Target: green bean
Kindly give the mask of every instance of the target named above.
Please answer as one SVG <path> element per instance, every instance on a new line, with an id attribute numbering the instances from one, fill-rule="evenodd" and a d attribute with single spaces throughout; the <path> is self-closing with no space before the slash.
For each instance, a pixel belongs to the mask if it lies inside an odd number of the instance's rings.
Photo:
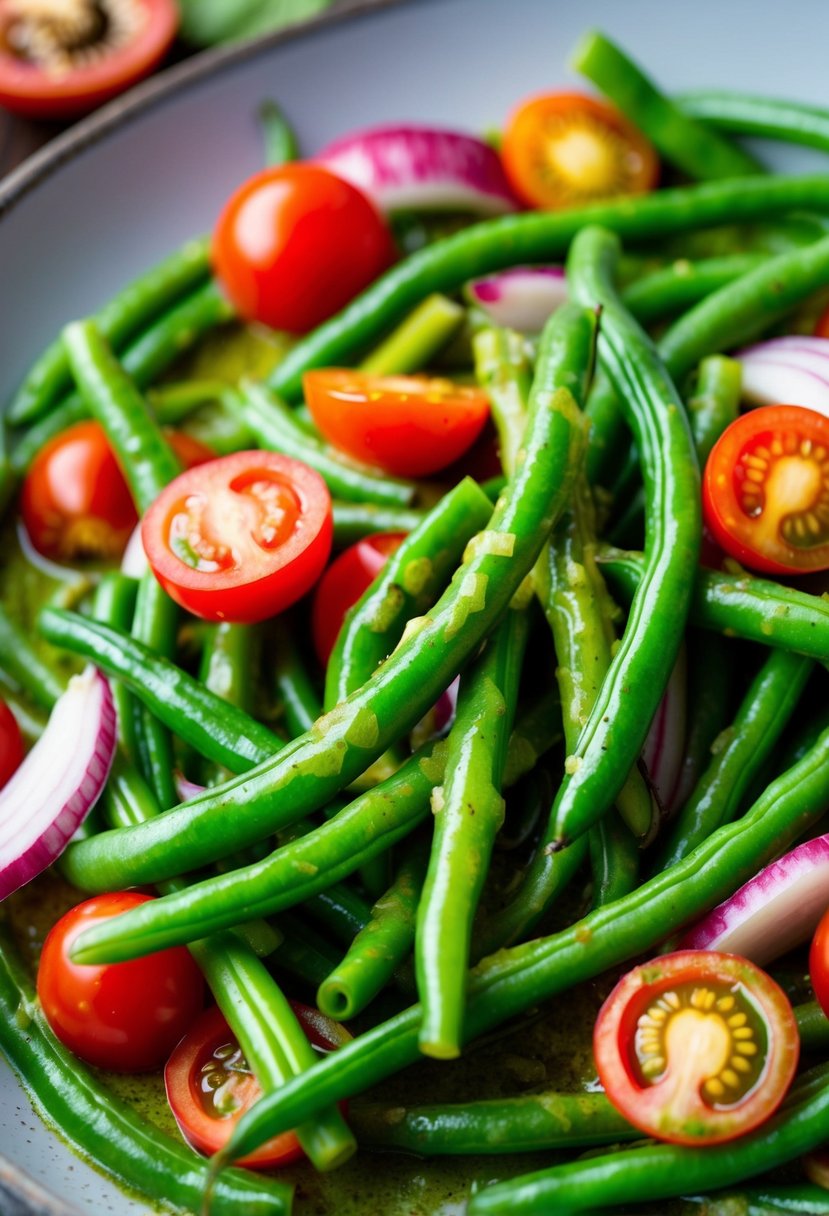
<path id="1" fill-rule="evenodd" d="M 295 635 L 299 630 L 299 620 L 284 615 L 275 619 L 270 626 L 274 641 L 274 670 L 275 684 L 281 700 L 286 729 L 292 739 L 310 730 L 322 713 L 322 702 L 305 664 Z"/>
<path id="2" fill-rule="evenodd" d="M 303 909 L 334 937 L 346 946 L 350 946 L 356 936 L 369 922 L 371 915 L 370 905 L 362 897 L 343 884 L 332 885 L 308 897 L 303 904 Z"/>
<path id="3" fill-rule="evenodd" d="M 259 633 L 255 626 L 225 622 L 220 622 L 210 628 L 202 653 L 199 676 L 201 681 L 208 690 L 245 713 L 252 715 L 255 699 L 254 674 L 258 669 Z M 217 784 L 229 775 L 223 765 L 207 766 L 201 777 L 206 785 Z"/>
<path id="4" fill-rule="evenodd" d="M 461 677 L 456 716 L 448 737 L 446 778 L 431 797 L 435 819 L 433 844 L 418 911 L 415 950 L 417 986 L 423 1010 L 419 1042 L 423 1054 L 445 1060 L 459 1055 L 464 1018 L 465 992 L 473 920 L 489 868 L 494 841 L 504 817 L 502 781 L 528 631 L 527 613 L 516 609 L 509 612 L 481 654 Z"/>
<path id="5" fill-rule="evenodd" d="M 532 380 L 532 365 L 528 346 L 524 338 L 516 332 L 499 328 L 488 327 L 476 333 L 473 343 L 476 377 L 489 396 L 500 449 L 502 466 L 508 475 L 515 469 L 526 422 L 526 412 Z"/>
<path id="6" fill-rule="evenodd" d="M 225 702 L 171 662 L 157 655 L 148 647 L 113 628 L 72 613 L 48 608 L 41 613 L 40 626 L 44 635 L 63 647 L 92 660 L 108 674 L 124 682 L 157 717 L 205 756 L 235 771 L 245 772 L 280 749 L 282 742 L 266 728 L 241 710 Z"/>
<path id="7" fill-rule="evenodd" d="M 406 507 L 412 502 L 416 494 L 415 484 L 391 477 L 351 461 L 301 426 L 293 414 L 276 396 L 263 386 L 246 380 L 242 385 L 240 405 L 243 419 L 250 428 L 259 446 L 282 453 L 312 467 L 324 478 L 332 495 L 344 500 L 387 506 Z"/>
<path id="8" fill-rule="evenodd" d="M 362 372 L 373 375 L 400 375 L 420 371 L 455 335 L 464 319 L 465 310 L 446 296 L 436 293 L 425 298 L 380 345 L 362 360 L 359 366 Z"/>
<path id="9" fill-rule="evenodd" d="M 776 1216 L 786 1213 L 802 1216 L 829 1216 L 829 1193 L 821 1186 L 805 1183 L 786 1186 L 775 1186 L 771 1185 L 746 1188 L 741 1194 L 748 1206 L 744 1216 Z"/>
<path id="10" fill-rule="evenodd" d="M 741 820 L 717 830 L 682 862 L 645 883 L 625 898 L 596 910 L 565 930 L 496 952 L 472 970 L 469 978 L 466 1037 L 478 1036 L 537 1003 L 653 949 L 661 941 L 729 896 L 762 866 L 786 849 L 820 819 L 829 798 L 829 733 L 827 729 L 804 759 L 776 780 Z M 225 1162 L 247 1152 L 263 1140 L 310 1116 L 317 1107 L 359 1092 L 417 1059 L 420 1006 L 414 1006 L 372 1029 L 338 1051 L 336 1060 L 322 1061 L 300 1081 L 289 1081 L 278 1096 L 268 1096 L 241 1120 L 222 1158 Z M 559 855 L 566 858 L 573 846 Z"/>
<path id="11" fill-rule="evenodd" d="M 661 191 L 635 200 L 627 198 L 557 213 L 528 213 L 484 221 L 414 253 L 385 274 L 341 312 L 302 341 L 283 360 L 268 379 L 272 388 L 291 402 L 300 396 L 302 373 L 313 367 L 347 364 L 355 352 L 378 338 L 385 327 L 397 320 L 433 291 L 453 291 L 470 279 L 516 264 L 540 262 L 562 256 L 576 233 L 587 224 L 600 224 L 615 231 L 623 239 L 654 239 L 728 222 L 735 223 L 782 214 L 799 209 L 829 211 L 829 180 L 823 175 L 784 178 L 759 177 Z"/>
<path id="12" fill-rule="evenodd" d="M 569 386 L 591 359 L 595 317 L 584 311 L 582 327 L 573 327 L 572 309 L 557 310 L 561 321 L 550 333 L 549 350 L 528 423 L 525 465 L 498 501 L 481 544 L 473 547 L 441 599 L 364 686 L 258 769 L 201 795 L 150 824 L 80 842 L 75 851 L 104 886 L 157 880 L 195 867 L 258 840 L 323 805 L 361 773 L 425 714 L 500 618 L 534 564 L 544 540 L 568 498 L 572 472 L 582 440 L 580 420 Z"/>
<path id="13" fill-rule="evenodd" d="M 121 349 L 125 343 L 181 296 L 196 286 L 209 272 L 209 243 L 206 237 L 188 243 L 126 287 L 96 314 L 96 321 L 103 335 L 116 350 Z M 8 407 L 5 417 L 14 425 L 32 422 L 48 411 L 71 387 L 71 374 L 63 342 L 58 339 L 47 348 L 33 365 Z"/>
<path id="14" fill-rule="evenodd" d="M 415 844 L 400 864 L 392 884 L 373 906 L 370 919 L 353 940 L 343 958 L 320 984 L 317 993 L 317 1004 L 322 1012 L 338 1020 L 347 1020 L 362 1012 L 383 989 L 410 952 L 415 936 L 415 917 L 428 858 L 428 850 Z"/>
<path id="15" fill-rule="evenodd" d="M 552 688 L 521 709 L 511 737 L 505 769 L 504 784 L 510 787 L 523 775 L 531 771 L 541 757 L 562 740 L 560 705 L 557 691 Z"/>
<path id="16" fill-rule="evenodd" d="M 304 917 L 284 911 L 275 922 L 284 939 L 274 954 L 274 964 L 280 970 L 306 984 L 312 993 L 330 972 L 337 962 L 336 952 L 323 937 L 307 925 Z"/>
<path id="17" fill-rule="evenodd" d="M 662 157 L 693 178 L 702 180 L 734 177 L 761 172 L 761 166 L 750 154 L 716 133 L 703 122 L 698 122 L 658 90 L 620 48 L 599 32 L 591 30 L 581 38 L 571 58 L 571 65 L 595 84 L 654 145 Z"/>
<path id="18" fill-rule="evenodd" d="M 777 742 L 796 708 L 813 666 L 809 659 L 782 651 L 772 651 L 747 692 L 733 723 L 714 744 L 714 754 L 691 797 L 676 818 L 659 857 L 658 868 L 665 869 L 686 857 L 711 831 L 735 818 L 739 812 L 744 795 Z"/>
<path id="19" fill-rule="evenodd" d="M 803 1052 L 816 1051 L 824 1053 L 829 1046 L 829 1019 L 816 1001 L 809 1001 L 794 1007 L 802 1048 Z"/>
<path id="20" fill-rule="evenodd" d="M 329 710 L 366 682 L 403 636 L 407 622 L 429 610 L 445 587 L 462 558 L 467 544 L 486 527 L 492 513 L 492 504 L 474 480 L 466 477 L 441 499 L 389 557 L 370 586 L 348 612 L 328 661 L 323 708 Z"/>
<path id="21" fill-rule="evenodd" d="M 690 424 L 699 461 L 702 468 L 713 446 L 727 426 L 737 418 L 741 396 L 742 369 L 739 362 L 722 355 L 710 355 L 700 361 L 696 385 L 687 402 Z"/>
<path id="22" fill-rule="evenodd" d="M 423 519 L 423 512 L 417 509 L 380 506 L 375 504 L 364 504 L 345 502 L 334 500 L 333 505 L 334 541 L 335 548 L 343 548 L 376 532 L 409 532 L 414 530 Z"/>
<path id="23" fill-rule="evenodd" d="M 0 668 L 35 704 L 49 711 L 64 689 L 61 681 L 51 668 L 41 660 L 24 633 L 0 604 Z"/>
<path id="24" fill-rule="evenodd" d="M 299 159 L 299 151 L 296 136 L 278 104 L 270 99 L 266 99 L 258 106 L 258 117 L 265 145 L 265 165 L 271 167 L 277 167 Z"/>
<path id="25" fill-rule="evenodd" d="M 177 803 L 178 799 L 174 775 L 175 761 L 170 731 L 143 703 L 133 703 L 134 721 L 133 728 L 140 769 L 157 795 L 161 807 L 165 810 Z M 171 661 L 176 649 L 179 608 L 169 597 L 149 569 L 140 579 L 131 632 L 135 641 L 163 660 Z"/>
<path id="26" fill-rule="evenodd" d="M 477 1154 L 505 1154 L 563 1148 L 584 1147 L 640 1138 L 641 1133 L 627 1123 L 604 1094 L 544 1092 L 520 1097 L 455 1104 L 418 1106 L 388 1105 L 351 1105 L 349 1112 L 350 1123 L 362 1147 L 373 1149 L 395 1149 L 426 1157 Z"/>
<path id="27" fill-rule="evenodd" d="M 689 716 L 684 755 L 675 790 L 670 801 L 669 810 L 683 807 L 710 759 L 714 742 L 727 724 L 734 677 L 734 647 L 723 638 L 709 632 L 693 630 L 690 639 L 688 671 L 689 677 L 688 708 Z"/>
<path id="28" fill-rule="evenodd" d="M 829 151 L 829 109 L 788 100 L 782 100 L 724 91 L 702 90 L 683 94 L 677 100 L 686 113 L 701 120 L 709 127 L 732 133 L 768 138 Z"/>
<path id="29" fill-rule="evenodd" d="M 646 326 L 673 314 L 682 312 L 710 294 L 728 285 L 742 275 L 759 267 L 768 255 L 756 253 L 736 253 L 703 259 L 676 258 L 666 266 L 647 275 L 627 286 L 622 293 L 623 301 L 641 325 Z"/>
<path id="30" fill-rule="evenodd" d="M 196 410 L 205 405 L 224 400 L 227 395 L 235 392 L 225 380 L 187 380 L 181 382 L 161 384 L 146 391 L 146 397 L 154 417 L 161 425 L 174 425 L 180 423 Z"/>
<path id="31" fill-rule="evenodd" d="M 611 815 L 600 821 L 590 831 L 588 841 L 592 875 L 592 907 L 597 908 L 616 901 L 636 888 L 639 875 L 639 843 L 627 825 L 619 816 Z"/>
<path id="32" fill-rule="evenodd" d="M 564 780 L 554 805 L 548 843 L 555 844 L 579 834 L 599 818 L 617 796 L 640 751 L 676 657 L 691 597 L 687 570 L 696 565 L 701 533 L 698 471 L 683 406 L 650 341 L 619 304 L 612 286 L 612 273 L 618 254 L 618 240 L 603 229 L 585 229 L 575 238 L 568 262 L 575 298 L 602 307 L 602 358 L 627 410 L 641 458 L 648 502 L 646 546 L 647 570 L 630 610 L 627 626 L 574 753 L 566 760 Z M 637 689 L 636 697 L 627 694 L 630 687 Z"/>
<path id="33" fill-rule="evenodd" d="M 192 1212 L 201 1208 L 210 1173 L 209 1164 L 180 1140 L 168 1136 L 109 1091 L 52 1033 L 41 1010 L 31 980 L 5 926 L 0 923 L 0 1046 L 13 1068 L 24 1079 L 33 1107 L 48 1126 L 60 1128 L 60 1137 L 116 1181 L 127 1178 L 149 1198 Z M 232 1170 L 216 1179 L 211 1195 L 211 1212 L 218 1216 L 237 1216 L 241 1210 L 248 1216 L 288 1216 L 291 1208 L 291 1188 L 275 1179 L 258 1177 L 246 1171 Z"/>

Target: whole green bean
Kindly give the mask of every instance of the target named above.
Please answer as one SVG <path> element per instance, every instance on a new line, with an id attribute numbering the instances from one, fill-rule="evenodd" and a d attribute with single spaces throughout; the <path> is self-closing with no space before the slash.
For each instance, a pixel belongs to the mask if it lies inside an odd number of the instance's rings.
<path id="1" fill-rule="evenodd" d="M 763 171 L 754 157 L 693 117 L 658 90 L 654 84 L 618 46 L 600 32 L 590 31 L 581 38 L 571 57 L 570 64 L 595 84 L 654 145 L 662 157 L 693 178 L 704 180 L 741 176 Z"/>
<path id="2" fill-rule="evenodd" d="M 673 314 L 682 312 L 710 294 L 726 286 L 742 275 L 759 267 L 766 259 L 767 255 L 760 253 L 737 253 L 696 260 L 678 258 L 627 286 L 622 293 L 623 300 L 639 323 L 646 326 Z"/>
<path id="3" fill-rule="evenodd" d="M 140 769 L 156 793 L 162 809 L 166 810 L 178 801 L 174 772 L 175 762 L 171 732 L 145 705 L 131 698 L 134 718 L 133 728 Z M 147 570 L 139 582 L 131 633 L 137 643 L 145 646 L 154 654 L 171 662 L 176 649 L 179 609 L 156 580 L 151 570 Z"/>
<path id="4" fill-rule="evenodd" d="M 689 684 L 688 698 L 689 718 L 686 736 L 685 751 L 676 786 L 668 809 L 673 810 L 683 806 L 696 785 L 703 770 L 710 760 L 712 745 L 728 723 L 735 664 L 734 648 L 723 638 L 707 631 L 693 630 L 690 637 L 688 670 Z"/>
<path id="5" fill-rule="evenodd" d="M 423 518 L 423 511 L 412 508 L 385 507 L 374 504 L 365 504 L 333 501 L 334 547 L 340 549 L 376 532 L 409 532 L 415 529 Z"/>
<path id="6" fill-rule="evenodd" d="M 299 628 L 298 619 L 282 615 L 271 622 L 270 628 L 274 643 L 273 669 L 276 688 L 280 698 L 287 732 L 292 739 L 310 730 L 322 713 L 322 702 L 305 663 L 295 636 Z"/>
<path id="7" fill-rule="evenodd" d="M 690 424 L 699 461 L 702 468 L 713 446 L 727 426 L 737 418 L 741 397 L 742 368 L 739 362 L 722 355 L 710 355 L 700 361 L 696 385 L 687 402 Z"/>
<path id="8" fill-rule="evenodd" d="M 809 1001 L 794 1007 L 802 1048 L 804 1052 L 815 1051 L 824 1053 L 829 1045 L 829 1019 L 816 1001 Z"/>
<path id="9" fill-rule="evenodd" d="M 338 882 L 308 897 L 303 904 L 303 910 L 334 937 L 346 946 L 350 946 L 357 934 L 363 930 L 370 920 L 371 914 L 371 907 L 363 897 L 344 884 Z"/>
<path id="10" fill-rule="evenodd" d="M 473 341 L 476 377 L 490 398 L 493 419 L 497 432 L 502 466 L 508 476 L 515 469 L 526 422 L 526 412 L 532 380 L 532 362 L 527 342 L 522 336 L 514 331 L 488 326 L 477 333 Z"/>
<path id="11" fill-rule="evenodd" d="M 716 90 L 701 90 L 682 94 L 677 100 L 684 112 L 703 121 L 707 126 L 730 133 L 768 138 L 829 151 L 829 112 L 826 108 L 788 100 L 754 96 L 742 93 Z"/>
<path id="12" fill-rule="evenodd" d="M 252 716 L 255 699 L 254 673 L 259 669 L 259 632 L 255 626 L 226 622 L 220 622 L 210 628 L 202 653 L 199 676 L 205 687 L 223 700 Z M 224 766 L 212 764 L 203 767 L 202 779 L 206 786 L 217 784 L 229 776 Z"/>
<path id="13" fill-rule="evenodd" d="M 372 375 L 401 375 L 420 371 L 450 340 L 458 330 L 465 317 L 465 309 L 444 295 L 435 293 L 425 298 L 398 327 L 361 361 L 359 370 Z"/>
<path id="14" fill-rule="evenodd" d="M 39 656 L 22 630 L 0 604 L 0 669 L 34 702 L 42 708 L 49 710 L 63 691 L 63 684 L 58 676 Z"/>

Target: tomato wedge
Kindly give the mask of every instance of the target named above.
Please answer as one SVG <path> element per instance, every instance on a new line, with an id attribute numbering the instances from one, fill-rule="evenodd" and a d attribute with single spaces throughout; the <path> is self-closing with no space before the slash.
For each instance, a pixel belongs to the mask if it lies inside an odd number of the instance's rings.
<path id="1" fill-rule="evenodd" d="M 529 206 L 545 210 L 565 209 L 622 195 L 636 195 L 648 192 L 656 185 L 659 172 L 658 158 L 649 141 L 612 106 L 579 93 L 554 93 L 531 97 L 518 106 L 508 119 L 502 140 L 502 157 L 506 173 L 516 194 Z"/>
<path id="2" fill-rule="evenodd" d="M 0 105 L 16 113 L 35 118 L 69 118 L 78 116 L 121 92 L 149 72 L 160 62 L 173 42 L 178 25 L 178 10 L 174 0 L 82 0 L 81 4 L 46 5 L 28 0 L 8 0 L 0 6 Z"/>
<path id="3" fill-rule="evenodd" d="M 752 570 L 782 574 L 804 574 L 829 568 L 829 418 L 800 406 L 777 405 L 761 407 L 739 417 L 726 428 L 709 455 L 703 478 L 704 520 L 720 547 Z"/>
<path id="4" fill-rule="evenodd" d="M 219 1151 L 231 1136 L 237 1122 L 261 1095 L 261 1089 L 247 1065 L 242 1052 L 219 1008 L 214 1005 L 202 1014 L 172 1053 L 165 1068 L 165 1084 L 169 1103 L 183 1136 L 197 1150 L 208 1155 Z M 236 1164 L 263 1169 L 286 1165 L 302 1157 L 303 1152 L 294 1133 L 287 1132 L 273 1138 Z M 344 1028 L 313 1009 L 293 1003 L 294 1009 L 310 1041 L 323 1051 L 339 1047 L 351 1037 Z"/>
<path id="5" fill-rule="evenodd" d="M 326 665 L 343 624 L 346 614 L 368 588 L 391 555 L 396 551 L 406 534 L 402 533 L 380 533 L 361 539 L 340 553 L 326 569 L 315 590 L 312 604 L 311 625 L 315 649 L 321 664 Z"/>
<path id="6" fill-rule="evenodd" d="M 147 511 L 142 526 L 142 540 L 151 568 L 164 589 L 185 609 L 205 619 L 252 623 L 277 614 L 309 591 L 324 568 L 331 548 L 333 528 L 331 499 L 323 478 L 303 464 L 275 452 L 251 451 L 231 454 L 190 469 L 170 483 Z"/>
<path id="7" fill-rule="evenodd" d="M 594 1030 L 594 1054 L 599 1078 L 613 1104 L 634 1126 L 659 1139 L 681 1144 L 702 1145 L 728 1141 L 753 1129 L 770 1116 L 782 1100 L 795 1073 L 799 1054 L 797 1023 L 787 998 L 777 984 L 754 964 L 739 956 L 691 949 L 667 955 L 635 968 L 620 981 L 601 1009 Z"/>
<path id="8" fill-rule="evenodd" d="M 489 399 L 479 388 L 460 386 L 446 379 L 417 376 L 374 376 L 354 370 L 332 368 L 310 371 L 302 378 L 307 404 L 318 429 L 334 446 L 359 461 L 403 477 L 423 477 L 449 466 L 472 446 L 489 418 Z"/>

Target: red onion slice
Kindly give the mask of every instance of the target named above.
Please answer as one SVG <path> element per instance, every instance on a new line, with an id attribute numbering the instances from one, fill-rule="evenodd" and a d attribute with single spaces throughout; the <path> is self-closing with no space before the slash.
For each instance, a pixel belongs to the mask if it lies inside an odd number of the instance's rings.
<path id="1" fill-rule="evenodd" d="M 801 406 L 829 416 L 829 340 L 817 337 L 791 335 L 756 344 L 741 351 L 736 355 L 742 366 L 742 391 L 744 399 L 754 405 L 784 404 Z"/>
<path id="2" fill-rule="evenodd" d="M 526 333 L 540 333 L 551 313 L 563 303 L 567 296 L 565 271 L 559 266 L 513 268 L 469 283 L 465 289 L 468 300 L 483 310 L 496 324 Z"/>
<path id="3" fill-rule="evenodd" d="M 110 769 L 116 745 L 116 716 L 108 682 L 94 667 L 88 666 L 81 675 L 74 676 L 52 710 L 46 729 L 9 782 L 0 791 L 0 900 L 28 882 L 55 861 L 101 795 Z"/>
<path id="4" fill-rule="evenodd" d="M 514 211 L 519 206 L 511 191 L 498 155 L 493 148 L 476 137 L 457 131 L 414 125 L 390 125 L 375 127 L 346 136 L 330 144 L 315 157 L 315 161 L 359 188 L 385 213 L 403 210 L 459 210 L 491 215 Z"/>
<path id="5" fill-rule="evenodd" d="M 810 937 L 829 904 L 829 834 L 800 845 L 763 869 L 729 898 L 715 908 L 684 936 L 678 948 L 714 950 L 739 954 L 762 966 Z"/>

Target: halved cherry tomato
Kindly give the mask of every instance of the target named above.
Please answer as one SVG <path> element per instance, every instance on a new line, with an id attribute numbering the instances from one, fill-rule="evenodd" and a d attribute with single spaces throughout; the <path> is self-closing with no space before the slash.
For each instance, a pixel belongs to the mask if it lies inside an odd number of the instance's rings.
<path id="1" fill-rule="evenodd" d="M 653 190 L 658 178 L 659 164 L 655 151 L 645 137 L 612 106 L 579 93 L 555 93 L 531 97 L 522 103 L 509 117 L 502 139 L 502 158 L 507 175 L 516 194 L 531 207 L 553 210 L 564 209 L 622 195 L 637 195 Z"/>
<path id="2" fill-rule="evenodd" d="M 743 564 L 757 571 L 785 574 L 809 573 L 829 568 L 829 418 L 800 406 L 763 406 L 739 417 L 726 428 L 709 455 L 703 478 L 704 520 L 720 547 Z"/>
<path id="3" fill-rule="evenodd" d="M 770 1116 L 782 1100 L 795 1073 L 799 1054 L 798 1029 L 789 1001 L 777 984 L 754 964 L 740 956 L 687 949 L 636 967 L 620 981 L 601 1009 L 594 1030 L 594 1054 L 599 1078 L 611 1102 L 634 1126 L 659 1139 L 682 1144 L 704 1145 L 730 1140 L 753 1129 Z"/>
<path id="4" fill-rule="evenodd" d="M 315 649 L 321 664 L 326 665 L 348 611 L 369 587 L 392 553 L 396 552 L 406 533 L 378 533 L 361 539 L 338 555 L 325 571 L 315 589 L 312 605 L 311 626 Z"/>
<path id="5" fill-rule="evenodd" d="M 119 558 L 138 520 L 130 492 L 101 425 L 93 420 L 76 424 L 50 440 L 35 457 L 23 484 L 21 506 L 24 524 L 34 547 L 45 556 L 61 561 Z M 188 468 L 212 459 L 215 455 L 201 442 L 180 432 L 169 431 L 165 434 L 182 465 Z"/>
<path id="6" fill-rule="evenodd" d="M 824 1012 L 829 1018 L 829 910 L 823 916 L 816 929 L 811 944 L 809 958 L 809 973 L 815 996 Z"/>
<path id="7" fill-rule="evenodd" d="M 454 462 L 474 443 L 489 417 L 489 400 L 483 391 L 473 387 L 459 386 L 448 380 L 418 376 L 375 376 L 352 370 L 331 368 L 307 372 L 302 378 L 307 404 L 316 425 L 329 442 L 357 460 L 399 476 L 416 477 L 432 474 Z"/>
<path id="8" fill-rule="evenodd" d="M 202 1015 L 174 1050 L 165 1067 L 165 1082 L 168 1100 L 183 1136 L 197 1151 L 212 1155 L 225 1145 L 240 1118 L 261 1095 L 261 1089 L 248 1067 L 243 1054 L 221 1011 L 215 1005 Z M 262 1169 L 288 1164 L 302 1157 L 304 1153 L 292 1131 L 274 1137 L 237 1164 Z M 350 1037 L 343 1027 L 310 1008 L 294 1004 L 294 1009 L 310 1041 L 322 1050 L 330 1050 L 345 1043 Z"/>
<path id="9" fill-rule="evenodd" d="M 142 525 L 143 545 L 154 574 L 169 595 L 185 609 L 205 619 L 255 623 L 280 612 L 309 591 L 323 571 L 331 548 L 333 528 L 331 499 L 323 478 L 303 464 L 275 452 L 251 451 L 234 453 L 187 471 L 170 483 L 146 512 Z"/>
<path id="10" fill-rule="evenodd" d="M 201 973 L 185 947 L 175 947 L 122 964 L 78 965 L 69 956 L 74 939 L 96 922 L 118 916 L 151 898 L 134 891 L 98 895 L 74 907 L 53 926 L 45 941 L 38 970 L 37 991 L 45 1015 L 54 1033 L 71 1051 L 92 1065 L 120 1072 L 140 1072 L 158 1068 L 203 1009 L 204 985 Z"/>
<path id="11" fill-rule="evenodd" d="M 318 165 L 295 163 L 266 169 L 245 182 L 226 203 L 213 233 L 213 265 L 225 290 L 244 318 L 293 333 L 304 333 L 335 313 L 386 269 L 395 255 L 388 227 L 371 201 L 354 186 Z"/>
<path id="12" fill-rule="evenodd" d="M 5 785 L 20 765 L 25 755 L 25 750 L 22 737 L 18 723 L 14 715 L 5 702 L 0 699 L 0 788 Z"/>
<path id="13" fill-rule="evenodd" d="M 116 95 L 147 74 L 161 61 L 174 40 L 178 24 L 178 11 L 174 0 L 83 0 L 77 5 L 35 3 L 31 0 L 0 0 L 0 105 L 14 112 L 36 118 L 71 118 L 87 111 Z"/>

